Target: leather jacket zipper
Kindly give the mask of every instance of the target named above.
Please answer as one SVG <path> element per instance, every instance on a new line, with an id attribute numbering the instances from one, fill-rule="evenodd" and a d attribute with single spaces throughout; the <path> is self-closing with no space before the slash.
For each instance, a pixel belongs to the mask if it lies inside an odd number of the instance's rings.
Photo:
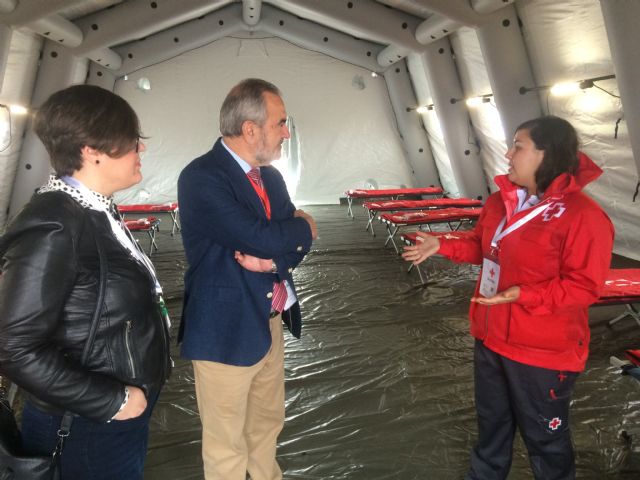
<path id="1" fill-rule="evenodd" d="M 132 376 L 132 378 L 136 378 L 136 371 L 132 353 L 131 346 L 130 337 L 130 333 L 132 328 L 132 324 L 131 320 L 126 321 L 125 340 L 125 345 L 130 368 Z"/>

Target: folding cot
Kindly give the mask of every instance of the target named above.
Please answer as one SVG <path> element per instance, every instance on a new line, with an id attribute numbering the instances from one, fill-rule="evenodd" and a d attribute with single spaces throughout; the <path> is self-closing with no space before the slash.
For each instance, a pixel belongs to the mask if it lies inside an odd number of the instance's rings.
<path id="1" fill-rule="evenodd" d="M 180 231 L 181 229 L 179 221 L 179 207 L 177 202 L 169 202 L 171 203 L 159 204 L 139 204 L 119 205 L 118 208 L 119 212 L 123 215 L 136 213 L 140 214 L 163 213 L 169 213 L 172 220 L 172 226 L 171 235 L 173 236 L 176 231 Z"/>
<path id="2" fill-rule="evenodd" d="M 427 210 L 453 207 L 466 208 L 483 206 L 480 200 L 465 198 L 444 198 L 427 199 L 423 200 L 393 200 L 364 202 L 363 207 L 367 210 L 368 220 L 365 230 L 370 230 L 372 235 L 375 236 L 373 221 L 378 212 L 408 211 L 415 210 Z"/>
<path id="3" fill-rule="evenodd" d="M 447 223 L 451 231 L 457 231 L 464 222 L 471 223 L 479 218 L 482 208 L 445 208 L 443 209 L 398 213 L 390 213 L 379 215 L 379 220 L 386 224 L 388 236 L 384 246 L 391 242 L 397 254 L 400 252 L 395 242 L 394 238 L 399 229 L 406 226 L 425 226 L 431 232 L 431 225 L 436 224 Z"/>
<path id="4" fill-rule="evenodd" d="M 154 251 L 158 251 L 158 247 L 155 240 L 156 233 L 159 229 L 160 219 L 151 216 L 149 217 L 142 218 L 135 220 L 125 220 L 126 227 L 132 232 L 146 232 L 148 235 L 150 240 L 149 249 L 149 256 L 151 256 Z"/>
<path id="5" fill-rule="evenodd" d="M 474 231 L 467 231 L 438 232 L 427 232 L 433 236 L 457 239 L 467 238 L 473 235 Z M 418 232 L 405 232 L 400 237 L 402 242 L 407 245 L 415 245 L 417 241 Z M 416 267 L 421 283 L 425 283 L 422 273 L 418 265 Z M 410 272 L 415 265 L 411 264 L 410 265 L 407 271 Z"/>
<path id="6" fill-rule="evenodd" d="M 397 198 L 407 196 L 436 195 L 442 195 L 443 191 L 441 187 L 433 187 L 415 188 L 389 189 L 355 189 L 349 190 L 345 193 L 348 205 L 348 210 L 347 214 L 353 219 L 354 217 L 352 207 L 353 198 L 381 199 L 386 198 L 399 199 Z"/>
<path id="7" fill-rule="evenodd" d="M 627 317 L 633 318 L 640 327 L 640 312 L 634 304 L 640 303 L 640 269 L 635 268 L 629 269 L 610 269 L 604 288 L 598 300 L 593 306 L 624 304 L 626 308 L 625 312 L 609 321 L 610 326 Z"/>

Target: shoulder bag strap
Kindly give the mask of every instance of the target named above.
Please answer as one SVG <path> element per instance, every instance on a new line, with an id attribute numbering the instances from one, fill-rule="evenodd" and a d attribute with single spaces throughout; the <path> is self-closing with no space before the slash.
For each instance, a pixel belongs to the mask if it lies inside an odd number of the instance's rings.
<path id="1" fill-rule="evenodd" d="M 94 236 L 99 258 L 99 289 L 95 309 L 93 315 L 88 337 L 85 343 L 81 359 L 81 364 L 85 365 L 93 346 L 99 323 L 100 316 L 106 292 L 106 286 L 108 265 L 106 256 L 101 243 L 97 229 L 94 229 Z M 53 457 L 59 456 L 62 452 L 64 440 L 69 434 L 72 423 L 74 418 L 72 412 L 66 411 L 62 419 L 60 427 L 58 431 L 58 442 L 53 453 Z M 89 220 L 94 223 L 93 219 Z"/>

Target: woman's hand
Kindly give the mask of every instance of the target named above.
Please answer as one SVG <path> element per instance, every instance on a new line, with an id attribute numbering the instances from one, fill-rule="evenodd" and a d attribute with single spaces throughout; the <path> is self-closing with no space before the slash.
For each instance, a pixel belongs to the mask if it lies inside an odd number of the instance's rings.
<path id="1" fill-rule="evenodd" d="M 484 305 L 494 305 L 499 304 L 510 303 L 514 302 L 519 298 L 520 292 L 520 286 L 512 286 L 502 291 L 491 297 L 475 297 L 471 298 L 471 301 Z"/>
<path id="2" fill-rule="evenodd" d="M 263 273 L 272 271 L 272 259 L 263 259 L 246 254 L 236 250 L 234 256 L 237 262 L 244 268 L 250 271 L 255 272 Z"/>
<path id="3" fill-rule="evenodd" d="M 411 261 L 415 266 L 422 262 L 434 254 L 439 250 L 440 246 L 439 238 L 436 237 L 423 232 L 418 232 L 417 235 L 416 244 L 412 246 L 405 246 L 403 250 L 402 257 L 407 261 Z"/>
<path id="4" fill-rule="evenodd" d="M 137 387 L 128 385 L 127 387 L 129 391 L 129 397 L 125 406 L 117 415 L 113 417 L 113 420 L 126 420 L 138 417 L 144 412 L 147 406 L 147 400 L 143 391 Z"/>

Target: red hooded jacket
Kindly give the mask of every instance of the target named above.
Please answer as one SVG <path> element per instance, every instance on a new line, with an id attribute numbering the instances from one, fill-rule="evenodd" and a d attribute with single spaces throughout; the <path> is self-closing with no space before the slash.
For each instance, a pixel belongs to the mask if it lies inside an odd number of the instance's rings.
<path id="1" fill-rule="evenodd" d="M 563 174 L 556 178 L 547 189 L 541 201 L 550 204 L 546 210 L 521 227 L 505 236 L 499 243 L 498 258 L 500 266 L 498 292 L 515 285 L 520 286 L 520 295 L 516 302 L 490 306 L 472 303 L 470 308 L 471 334 L 493 351 L 517 362 L 544 368 L 579 372 L 583 370 L 587 359 L 590 334 L 588 323 L 588 306 L 597 300 L 610 266 L 614 229 L 606 213 L 591 199 L 581 191 L 583 186 L 596 179 L 603 171 L 585 155 L 580 153 L 580 166 L 575 175 Z M 509 181 L 505 174 L 494 178 L 500 190 L 488 198 L 471 238 L 460 240 L 441 238 L 439 253 L 457 262 L 480 264 L 490 250 L 490 245 L 499 223 L 506 216 L 505 229 L 531 211 L 513 213 L 517 205 L 517 186 Z M 474 292 L 477 297 L 480 279 Z"/>

